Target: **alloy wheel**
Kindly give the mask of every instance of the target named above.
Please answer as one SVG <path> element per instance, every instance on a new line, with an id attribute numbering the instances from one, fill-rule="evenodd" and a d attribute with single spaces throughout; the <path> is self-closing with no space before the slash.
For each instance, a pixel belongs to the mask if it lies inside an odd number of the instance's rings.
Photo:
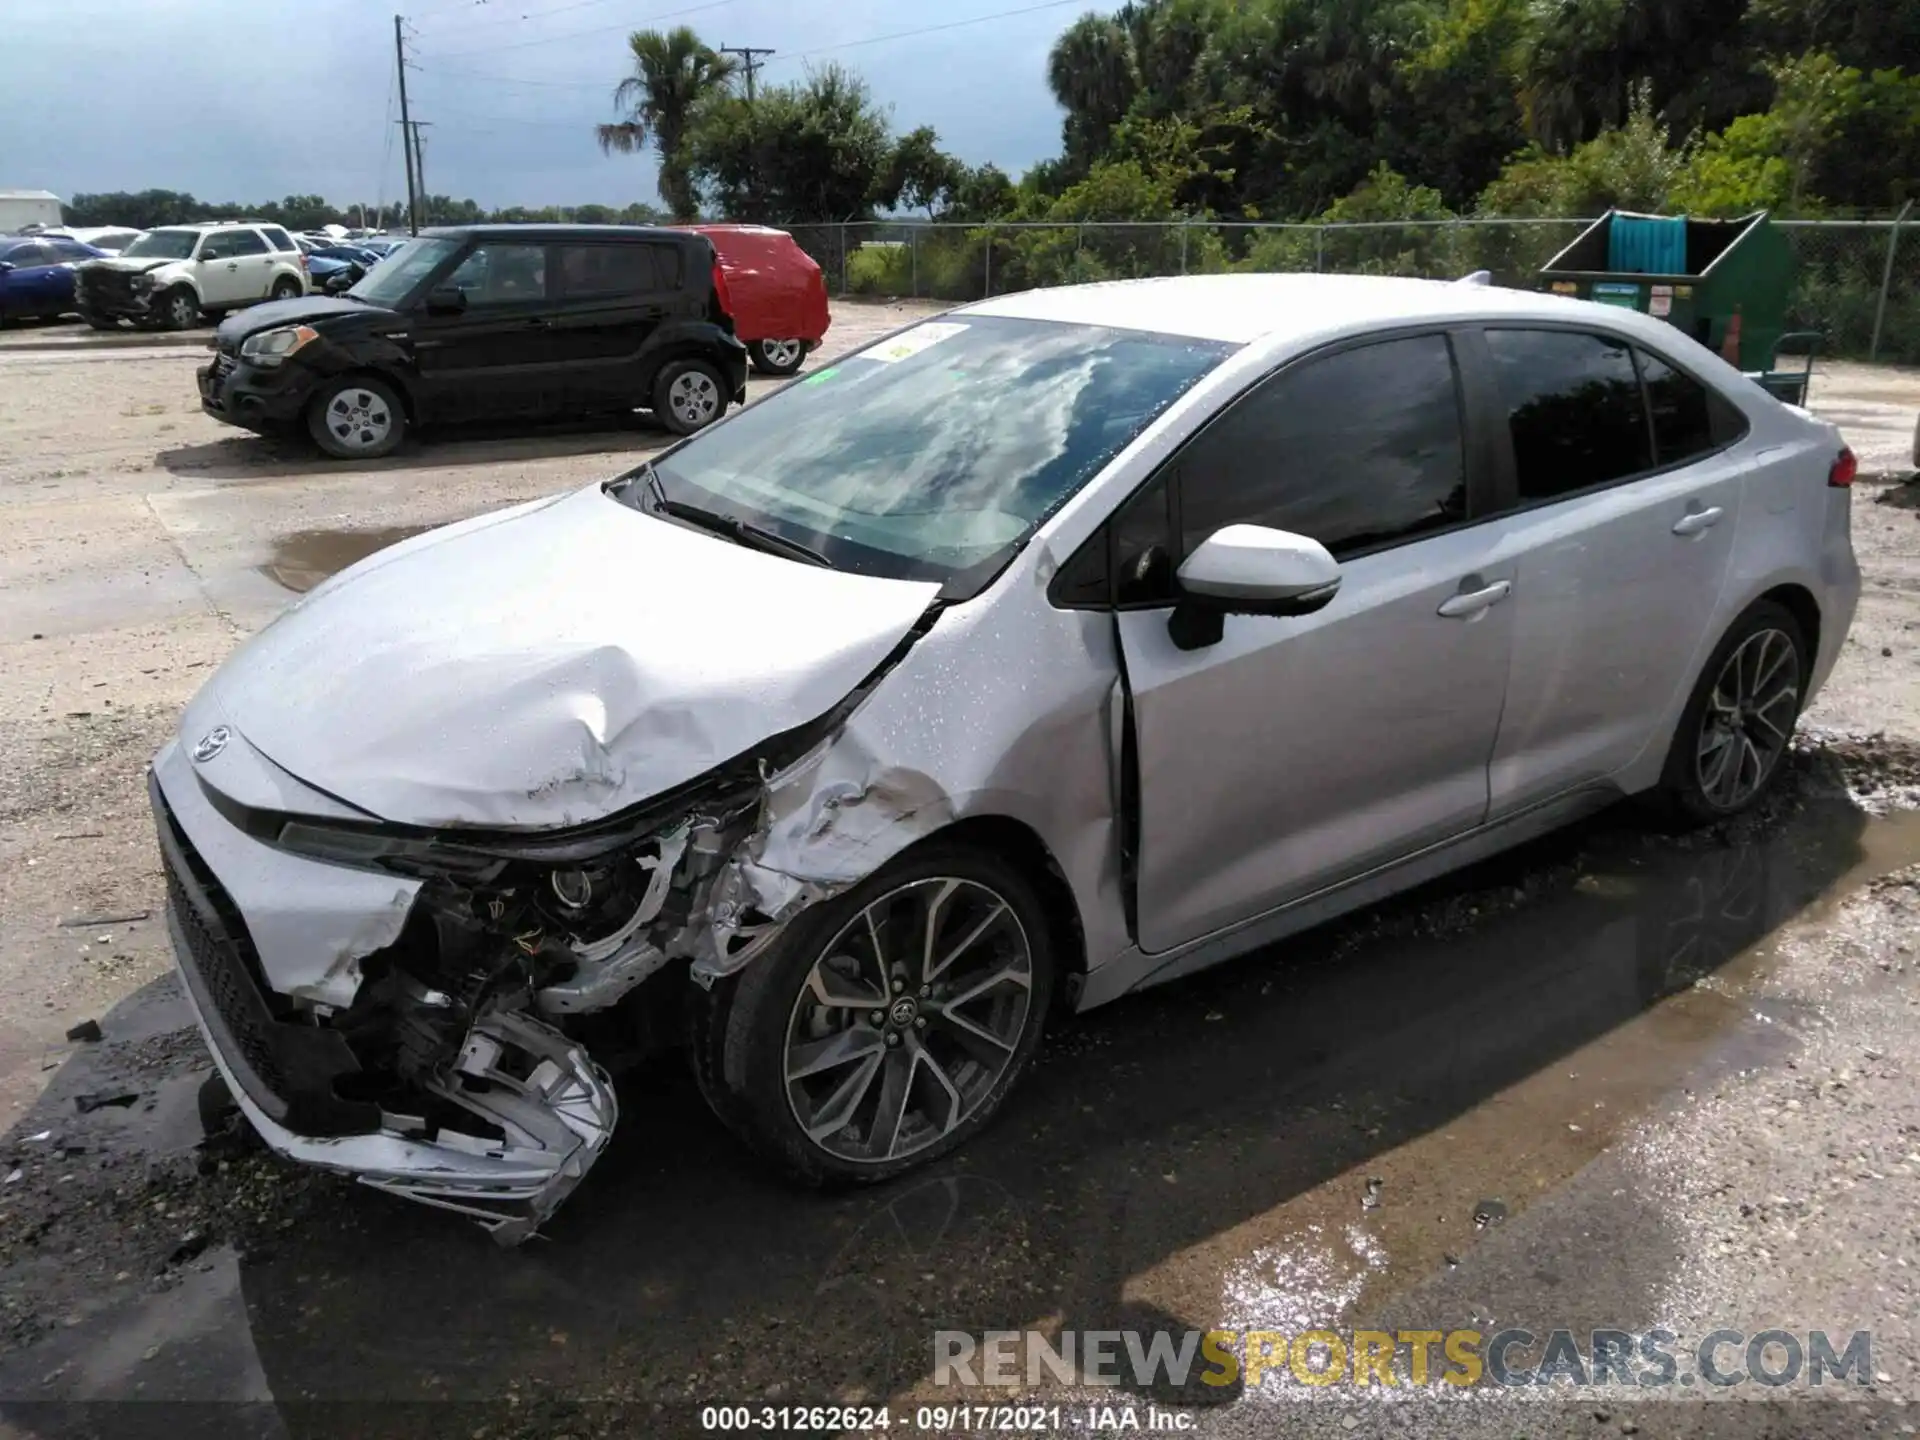
<path id="1" fill-rule="evenodd" d="M 707 423 L 718 413 L 721 398 L 720 393 L 711 376 L 697 370 L 689 370 L 676 377 L 668 388 L 668 403 L 675 417 L 689 426 L 698 426 Z"/>
<path id="2" fill-rule="evenodd" d="M 1703 795 L 1716 810 L 1730 811 L 1746 803 L 1763 787 L 1785 750 L 1796 717 L 1800 687 L 1800 659 L 1794 640 L 1782 630 L 1766 627 L 1745 638 L 1725 661 L 1710 693 L 1702 720 L 1696 755 L 1697 776 Z"/>
<path id="3" fill-rule="evenodd" d="M 392 413 L 386 401 L 371 390 L 353 387 L 338 391 L 325 408 L 325 426 L 345 449 L 360 451 L 375 449 L 385 441 L 392 427 Z"/>
<path id="4" fill-rule="evenodd" d="M 802 356 L 802 342 L 797 339 L 775 339 L 761 341 L 761 352 L 768 365 L 777 368 L 784 368 L 798 364 Z"/>
<path id="5" fill-rule="evenodd" d="M 1032 1020 L 1033 961 L 1029 940 L 1014 908 L 999 893 L 976 881 L 943 876 L 911 882 L 875 899 L 850 920 L 819 953 L 792 1007 L 784 1043 L 783 1074 L 793 1118 L 815 1146 L 842 1160 L 877 1165 L 912 1155 L 949 1135 L 983 1107 L 1011 1063 Z"/>
<path id="6" fill-rule="evenodd" d="M 174 296 L 168 306 L 168 318 L 173 328 L 180 329 L 191 328 L 199 318 L 198 307 L 190 297 L 183 294 Z"/>

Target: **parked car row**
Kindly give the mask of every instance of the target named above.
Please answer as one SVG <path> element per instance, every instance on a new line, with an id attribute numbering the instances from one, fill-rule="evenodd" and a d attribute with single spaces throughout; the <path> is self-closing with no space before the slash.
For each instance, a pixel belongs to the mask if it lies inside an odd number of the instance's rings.
<path id="1" fill-rule="evenodd" d="M 825 286 L 818 266 L 784 232 L 732 225 L 677 228 L 499 225 L 435 229 L 392 249 L 336 294 L 286 294 L 222 321 L 213 344 L 216 356 L 198 374 L 204 410 L 224 422 L 263 433 L 305 430 L 326 453 L 341 458 L 374 458 L 391 452 L 412 428 L 483 419 L 539 421 L 650 410 L 670 431 L 685 435 L 701 429 L 744 400 L 748 365 L 770 375 L 792 375 L 830 324 Z M 316 279 L 322 262 L 356 246 L 289 237 Z M 145 290 L 184 297 L 184 282 L 163 269 Z"/>

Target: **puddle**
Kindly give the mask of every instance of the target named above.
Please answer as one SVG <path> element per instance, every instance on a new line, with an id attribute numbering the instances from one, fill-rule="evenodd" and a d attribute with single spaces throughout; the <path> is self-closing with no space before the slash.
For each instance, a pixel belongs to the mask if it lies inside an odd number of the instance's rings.
<path id="1" fill-rule="evenodd" d="M 400 526 L 370 529 L 306 530 L 279 537 L 274 543 L 273 557 L 259 571 L 284 589 L 304 594 L 332 575 L 385 548 L 432 528 L 428 526 Z"/>

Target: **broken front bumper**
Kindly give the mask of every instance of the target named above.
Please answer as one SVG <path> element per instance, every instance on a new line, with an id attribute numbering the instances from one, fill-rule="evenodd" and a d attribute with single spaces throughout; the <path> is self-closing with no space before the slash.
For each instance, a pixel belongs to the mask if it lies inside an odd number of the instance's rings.
<path id="1" fill-rule="evenodd" d="M 576 1045 L 554 1028 L 522 1012 L 496 1009 L 475 1022 L 448 1069 L 426 1086 L 432 1098 L 473 1118 L 471 1133 L 343 1097 L 335 1082 L 359 1069 L 342 1035 L 326 1026 L 325 1007 L 299 1005 L 270 989 L 245 910 L 246 893 L 262 884 L 296 888 L 291 904 L 316 908 L 356 893 L 339 868 L 284 854 L 240 832 L 212 807 L 176 742 L 156 756 L 149 786 L 168 889 L 168 926 L 185 992 L 218 1067 L 246 1117 L 270 1148 L 296 1161 L 341 1171 L 395 1195 L 471 1215 L 505 1244 L 526 1239 L 568 1196 L 603 1150 L 617 1118 L 617 1103 L 606 1074 Z M 342 916 L 309 912 L 315 929 L 338 928 Z M 379 933 L 352 915 L 360 934 Z"/>

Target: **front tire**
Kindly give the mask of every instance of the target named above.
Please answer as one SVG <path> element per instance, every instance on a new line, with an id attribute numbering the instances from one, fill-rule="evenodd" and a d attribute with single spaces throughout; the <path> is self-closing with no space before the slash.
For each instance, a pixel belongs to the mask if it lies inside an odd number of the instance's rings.
<path id="1" fill-rule="evenodd" d="M 1773 783 L 1787 749 L 1810 678 L 1811 654 L 1799 621 L 1784 607 L 1772 601 L 1759 601 L 1738 617 L 1711 655 L 1684 710 L 1660 781 L 1659 796 L 1668 811 L 1685 824 L 1706 824 L 1736 815 L 1756 804 Z"/>
<path id="2" fill-rule="evenodd" d="M 369 376 L 352 376 L 323 383 L 308 408 L 308 429 L 315 442 L 326 454 L 343 459 L 374 459 L 390 454 L 405 437 L 407 421 L 403 406 L 390 385 Z"/>
<path id="3" fill-rule="evenodd" d="M 763 339 L 750 342 L 747 347 L 751 363 L 758 373 L 775 377 L 791 376 L 799 371 L 809 348 L 804 340 L 797 339 Z"/>
<path id="4" fill-rule="evenodd" d="M 728 385 L 720 370 L 708 361 L 690 358 L 670 361 L 660 370 L 653 387 L 652 410 L 657 420 L 677 435 L 688 435 L 706 427 L 724 414 L 728 401 Z"/>
<path id="5" fill-rule="evenodd" d="M 707 998 L 710 1014 L 691 1036 L 700 1084 L 716 1114 L 773 1165 L 804 1184 L 873 1183 L 919 1167 L 960 1146 L 991 1120 L 1037 1050 L 1053 989 L 1054 960 L 1047 914 L 1026 878 L 997 856 L 966 845 L 936 843 L 919 848 L 847 892 L 798 916 L 771 948 Z"/>
<path id="6" fill-rule="evenodd" d="M 157 318 L 155 328 L 170 330 L 186 330 L 198 324 L 201 317 L 201 306 L 192 291 L 183 286 L 168 291 L 156 302 L 153 312 Z"/>

